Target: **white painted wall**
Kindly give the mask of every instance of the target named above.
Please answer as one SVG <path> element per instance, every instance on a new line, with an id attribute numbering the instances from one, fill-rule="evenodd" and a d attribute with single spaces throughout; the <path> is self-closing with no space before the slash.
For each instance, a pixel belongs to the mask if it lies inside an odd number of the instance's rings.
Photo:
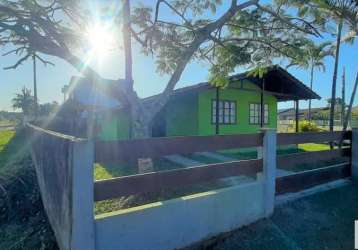
<path id="1" fill-rule="evenodd" d="M 249 224 L 265 216 L 264 181 L 262 179 L 254 182 L 180 198 L 115 212 L 106 214 L 96 217 L 95 224 L 95 238 L 96 250 L 119 250 L 123 249 L 139 250 L 143 249 L 148 250 L 165 250 L 183 247 L 200 240 L 224 232 L 232 230 L 241 226 Z"/>

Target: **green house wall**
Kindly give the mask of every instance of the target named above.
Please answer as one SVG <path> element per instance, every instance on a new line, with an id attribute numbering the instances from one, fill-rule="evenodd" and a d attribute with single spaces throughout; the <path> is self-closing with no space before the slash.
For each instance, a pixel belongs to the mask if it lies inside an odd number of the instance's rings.
<path id="1" fill-rule="evenodd" d="M 211 121 L 211 110 L 212 100 L 216 98 L 216 89 L 211 89 L 203 92 L 195 93 L 183 94 L 172 97 L 164 109 L 160 117 L 161 120 L 156 121 L 157 124 L 164 120 L 165 136 L 214 135 L 215 133 L 215 125 Z M 225 100 L 236 101 L 236 113 L 237 120 L 236 124 L 225 125 L 221 124 L 219 127 L 220 134 L 254 133 L 260 130 L 260 124 L 249 124 L 249 103 L 260 103 L 261 99 L 260 89 L 255 85 L 245 80 L 242 84 L 239 82 L 230 84 L 230 88 L 220 89 L 220 100 Z M 130 125 L 128 112 L 122 111 L 117 111 L 114 113 L 103 115 L 97 119 L 100 131 L 96 138 L 102 140 L 111 140 L 126 139 L 130 138 Z M 264 97 L 264 103 L 269 105 L 269 123 L 264 125 L 264 127 L 277 128 L 277 100 L 274 96 L 265 94 Z M 237 89 L 244 86 L 245 90 Z"/>
<path id="2" fill-rule="evenodd" d="M 166 106 L 165 110 L 166 124 L 166 136 L 173 136 L 198 135 L 198 96 L 195 92 L 187 95 L 177 96 L 171 99 Z"/>
<path id="3" fill-rule="evenodd" d="M 99 116 L 97 119 L 97 125 L 99 129 L 99 133 L 97 135 L 97 139 L 102 140 L 108 141 L 111 140 L 118 140 L 129 139 L 130 137 L 130 124 L 129 119 L 128 112 L 122 111 L 114 111 L 112 112 L 108 112 Z"/>
<path id="4" fill-rule="evenodd" d="M 236 124 L 225 125 L 221 124 L 219 127 L 219 133 L 222 134 L 249 133 L 254 133 L 260 130 L 260 124 L 249 124 L 249 103 L 260 103 L 261 99 L 260 89 L 255 85 L 247 81 L 244 81 L 243 86 L 246 90 L 235 89 L 232 87 L 240 87 L 241 83 L 232 84 L 231 88 L 221 89 L 219 93 L 219 100 L 225 100 L 236 101 L 236 113 L 237 120 Z M 198 99 L 199 106 L 198 113 L 198 135 L 211 135 L 215 134 L 215 124 L 212 124 L 211 119 L 211 103 L 213 99 L 216 99 L 216 90 L 214 89 L 200 93 Z M 275 96 L 264 94 L 264 103 L 269 105 L 269 123 L 264 125 L 264 127 L 273 128 L 277 128 L 277 100 Z"/>

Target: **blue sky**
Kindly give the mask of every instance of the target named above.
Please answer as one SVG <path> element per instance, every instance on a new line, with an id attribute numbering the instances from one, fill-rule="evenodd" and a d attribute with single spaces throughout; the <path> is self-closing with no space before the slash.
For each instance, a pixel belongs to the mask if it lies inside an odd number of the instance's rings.
<path id="1" fill-rule="evenodd" d="M 71 66 L 59 58 L 49 58 L 56 65 L 45 67 L 38 62 L 38 96 L 40 103 L 56 101 L 61 103 L 63 99 L 61 91 L 62 86 L 68 83 L 72 75 L 79 75 Z M 11 107 L 11 100 L 15 93 L 19 92 L 23 86 L 32 89 L 32 61 L 26 62 L 15 70 L 3 70 L 2 68 L 15 63 L 18 57 L 11 55 L 0 57 L 0 73 L 1 77 L 0 88 L 0 110 L 13 110 Z M 155 63 L 153 58 L 145 56 L 139 53 L 139 49 L 135 47 L 133 53 L 133 73 L 135 84 L 135 88 L 140 97 L 144 97 L 159 93 L 163 90 L 168 79 L 167 75 L 159 75 L 156 71 Z M 341 51 L 337 93 L 340 96 L 341 79 L 343 64 L 346 69 L 347 99 L 349 98 L 357 69 L 358 63 L 358 43 L 357 41 L 352 45 L 343 45 Z M 326 106 L 326 99 L 330 96 L 334 62 L 333 58 L 326 58 L 326 72 L 315 72 L 314 89 L 323 99 L 313 101 L 313 107 Z M 124 68 L 122 51 L 118 51 L 105 59 L 101 64 L 97 63 L 96 68 L 101 75 L 108 78 L 120 78 L 124 76 Z M 191 63 L 185 70 L 177 86 L 181 87 L 208 80 L 208 71 L 206 66 L 201 63 Z M 307 85 L 309 82 L 309 72 L 301 69 L 292 68 L 288 71 Z M 292 107 L 292 102 L 278 104 L 280 108 Z M 10 48 L 1 48 L 1 55 Z M 301 107 L 307 107 L 307 102 L 301 102 Z M 354 102 L 358 105 L 358 96 Z"/>

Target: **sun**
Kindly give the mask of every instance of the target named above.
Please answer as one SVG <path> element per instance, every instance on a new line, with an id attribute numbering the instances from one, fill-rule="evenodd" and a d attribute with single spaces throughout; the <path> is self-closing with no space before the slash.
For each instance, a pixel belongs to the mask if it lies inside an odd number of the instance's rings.
<path id="1" fill-rule="evenodd" d="M 116 41 L 114 33 L 112 29 L 108 26 L 101 24 L 96 24 L 89 28 L 87 32 L 87 38 L 90 48 L 91 53 L 93 53 L 97 56 L 104 57 L 115 47 L 115 41 Z"/>

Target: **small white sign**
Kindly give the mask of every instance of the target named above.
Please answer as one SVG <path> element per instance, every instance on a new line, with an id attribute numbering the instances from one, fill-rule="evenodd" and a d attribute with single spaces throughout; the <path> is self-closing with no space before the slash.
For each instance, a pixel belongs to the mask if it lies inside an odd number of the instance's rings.
<path id="1" fill-rule="evenodd" d="M 355 220 L 355 249 L 358 249 L 358 220 Z"/>

